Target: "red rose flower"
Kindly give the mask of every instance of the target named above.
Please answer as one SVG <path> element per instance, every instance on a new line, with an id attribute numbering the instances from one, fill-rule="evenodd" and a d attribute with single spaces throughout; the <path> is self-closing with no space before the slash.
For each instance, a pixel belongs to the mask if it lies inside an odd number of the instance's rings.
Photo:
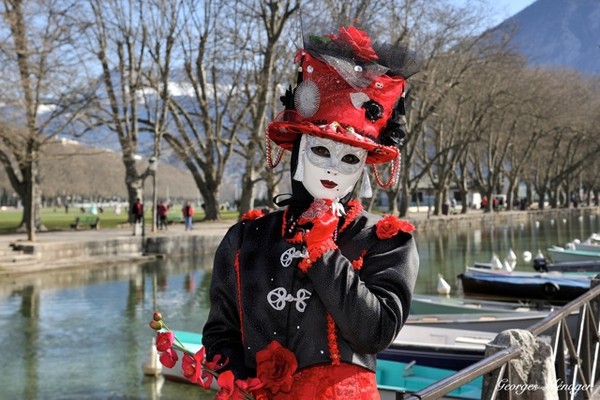
<path id="1" fill-rule="evenodd" d="M 262 388 L 264 384 L 260 379 L 255 377 L 256 378 L 248 378 L 244 380 L 236 380 L 235 383 L 238 388 L 242 391 L 249 392 L 257 391 Z"/>
<path id="2" fill-rule="evenodd" d="M 166 350 L 160 355 L 159 360 L 164 367 L 168 368 L 173 368 L 175 365 L 178 359 L 178 355 L 177 354 L 172 348 L 169 348 Z"/>
<path id="3" fill-rule="evenodd" d="M 273 341 L 264 349 L 256 353 L 257 369 L 257 377 L 264 383 L 264 387 L 274 394 L 277 394 L 280 390 L 286 393 L 290 391 L 293 383 L 293 375 L 297 368 L 297 361 L 294 354 L 280 345 L 277 341 Z"/>
<path id="4" fill-rule="evenodd" d="M 394 236 L 400 231 L 407 232 L 411 232 L 415 230 L 414 226 L 405 220 L 401 220 L 394 216 L 388 215 L 383 218 L 377 222 L 376 227 L 376 235 L 381 239 L 385 239 L 390 238 Z"/>
<path id="5" fill-rule="evenodd" d="M 339 31 L 339 36 L 333 38 L 338 42 L 350 47 L 355 57 L 360 60 L 367 61 L 377 60 L 378 57 L 371 45 L 371 39 L 365 32 L 360 30 L 353 26 L 349 26 L 348 28 L 341 27 Z"/>
<path id="6" fill-rule="evenodd" d="M 159 351 L 165 351 L 170 348 L 172 347 L 174 340 L 174 334 L 171 330 L 166 332 L 159 332 L 157 333 L 156 342 L 156 349 Z"/>
<path id="7" fill-rule="evenodd" d="M 400 230 L 404 232 L 409 233 L 415 231 L 415 226 L 409 222 L 405 220 L 399 220 L 400 224 Z"/>
<path id="8" fill-rule="evenodd" d="M 202 347 L 193 357 L 188 354 L 184 354 L 182 361 L 182 373 L 187 379 L 193 383 L 197 383 L 203 386 L 203 382 L 200 378 L 202 371 L 202 365 L 204 361 L 206 348 Z"/>
<path id="9" fill-rule="evenodd" d="M 215 400 L 226 400 L 233 399 L 236 397 L 233 397 L 236 391 L 234 383 L 234 374 L 230 371 L 225 371 L 219 375 L 217 381 L 220 389 L 215 396 Z"/>
<path id="10" fill-rule="evenodd" d="M 262 389 L 261 390 L 253 391 L 252 394 L 255 400 L 269 400 L 270 398 L 269 393 Z"/>
<path id="11" fill-rule="evenodd" d="M 255 220 L 264 216 L 265 214 L 262 210 L 258 209 L 254 209 L 249 211 L 242 215 L 241 220 L 246 221 L 250 221 Z"/>

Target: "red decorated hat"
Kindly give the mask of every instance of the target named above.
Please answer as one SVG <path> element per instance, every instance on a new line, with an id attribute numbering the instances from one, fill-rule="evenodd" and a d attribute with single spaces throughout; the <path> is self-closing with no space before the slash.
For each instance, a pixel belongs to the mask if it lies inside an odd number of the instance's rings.
<path id="1" fill-rule="evenodd" d="M 284 149 L 291 150 L 298 135 L 309 134 L 345 143 L 368 151 L 367 163 L 376 164 L 396 159 L 405 134 L 404 99 L 405 79 L 417 71 L 418 63 L 413 54 L 403 47 L 377 43 L 372 44 L 371 39 L 365 32 L 352 26 L 339 29 L 338 35 L 309 36 L 304 47 L 297 54 L 295 60 L 300 65 L 298 83 L 294 89 L 289 88 L 282 100 L 286 108 L 267 128 L 267 137 Z"/>

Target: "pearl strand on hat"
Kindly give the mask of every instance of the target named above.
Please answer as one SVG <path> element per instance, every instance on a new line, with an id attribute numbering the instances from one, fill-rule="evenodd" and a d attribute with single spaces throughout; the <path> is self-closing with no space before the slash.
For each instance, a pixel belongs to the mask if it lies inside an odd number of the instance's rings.
<path id="1" fill-rule="evenodd" d="M 398 177 L 398 173 L 400 164 L 400 156 L 396 159 L 391 161 L 391 166 L 392 170 L 388 182 L 384 184 L 379 174 L 375 165 L 372 165 L 373 174 L 375 179 L 377 183 L 381 188 L 386 189 L 396 183 Z"/>

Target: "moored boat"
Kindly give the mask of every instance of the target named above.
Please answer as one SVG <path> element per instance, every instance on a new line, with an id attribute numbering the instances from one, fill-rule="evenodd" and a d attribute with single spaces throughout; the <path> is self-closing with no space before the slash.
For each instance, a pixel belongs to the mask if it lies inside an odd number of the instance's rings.
<path id="1" fill-rule="evenodd" d="M 414 294 L 411 303 L 411 315 L 440 314 L 459 314 L 506 313 L 530 311 L 538 310 L 540 308 L 535 304 L 529 304 L 525 302 L 514 302 L 514 303 L 470 298 L 439 296 Z"/>
<path id="2" fill-rule="evenodd" d="M 463 292 L 466 297 L 488 298 L 496 300 L 521 301 L 538 301 L 551 304 L 564 304 L 587 292 L 591 286 L 591 278 L 587 276 L 566 275 L 551 273 L 521 272 L 513 273 L 492 273 L 488 270 L 478 270 L 471 269 L 467 272 L 457 275 L 461 282 Z"/>
<path id="3" fill-rule="evenodd" d="M 544 257 L 534 259 L 533 264 L 534 271 L 545 272 L 579 273 L 585 273 L 589 274 L 600 273 L 600 259 L 596 260 L 578 261 L 556 262 L 548 262 Z"/>
<path id="4" fill-rule="evenodd" d="M 406 324 L 392 344 L 385 350 L 377 355 L 377 359 L 388 360 L 409 363 L 414 361 L 417 365 L 456 370 L 464 368 L 482 359 L 484 355 L 485 345 L 495 338 L 496 333 L 491 332 L 441 327 L 435 328 L 416 325 Z"/>
<path id="5" fill-rule="evenodd" d="M 595 260 L 600 260 L 600 252 L 596 251 L 589 251 L 573 249 L 567 249 L 562 247 L 556 246 L 547 249 L 550 258 L 554 263 L 563 262 L 575 262 Z"/>
<path id="6" fill-rule="evenodd" d="M 415 363 L 405 363 L 386 360 L 378 360 L 377 365 L 377 381 L 381 400 L 394 400 L 398 399 L 398 392 L 403 393 L 411 393 L 416 392 L 441 380 L 455 373 L 456 371 L 419 365 Z M 483 379 L 480 377 L 467 383 L 444 396 L 444 398 L 469 399 L 480 400 L 483 382 Z"/>
<path id="7" fill-rule="evenodd" d="M 524 312 L 517 312 L 507 313 L 503 312 L 493 313 L 488 313 L 484 312 L 480 313 L 456 314 L 434 314 L 410 315 L 405 325 L 411 325 L 428 327 L 433 328 L 442 328 L 459 329 L 490 332 L 496 334 L 502 331 L 510 329 L 526 329 L 538 322 L 542 320 L 548 315 L 549 311 L 528 311 Z"/>

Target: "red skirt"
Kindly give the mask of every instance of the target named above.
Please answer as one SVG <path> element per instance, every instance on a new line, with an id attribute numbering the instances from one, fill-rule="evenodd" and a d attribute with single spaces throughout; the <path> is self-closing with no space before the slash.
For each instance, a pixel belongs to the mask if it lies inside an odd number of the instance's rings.
<path id="1" fill-rule="evenodd" d="M 380 399 L 377 386 L 375 373 L 364 368 L 355 365 L 344 363 L 338 365 L 320 365 L 306 368 L 294 374 L 294 382 L 290 393 L 284 393 L 280 392 L 273 398 L 277 400 L 376 400 Z"/>

